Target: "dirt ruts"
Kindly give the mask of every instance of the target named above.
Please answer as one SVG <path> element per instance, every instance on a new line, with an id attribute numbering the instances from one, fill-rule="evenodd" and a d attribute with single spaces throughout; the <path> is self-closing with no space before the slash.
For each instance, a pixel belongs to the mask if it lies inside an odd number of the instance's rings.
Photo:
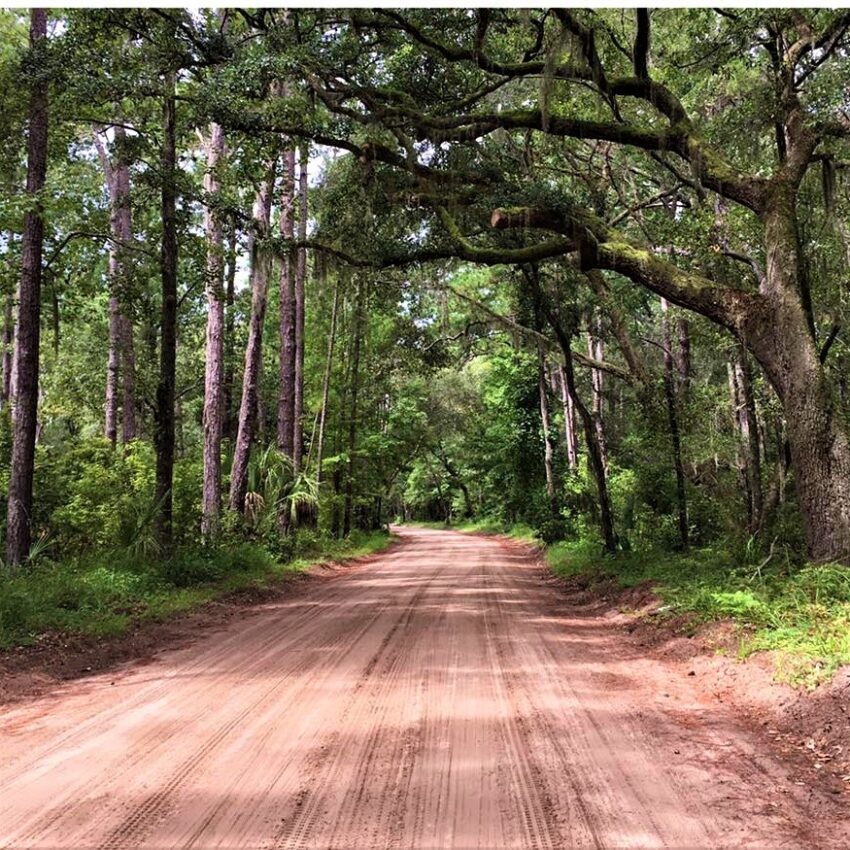
<path id="1" fill-rule="evenodd" d="M 442 531 L 401 529 L 403 544 L 368 564 L 272 602 L 142 666 L 134 665 L 62 686 L 54 694 L 1 709 L 0 720 L 0 848 L 401 848 L 840 847 L 846 844 L 840 818 L 814 794 L 803 794 L 786 767 L 727 707 L 700 700 L 660 662 L 637 655 L 620 628 L 601 617 L 577 616 L 559 590 L 544 581 L 532 554 L 507 542 Z"/>

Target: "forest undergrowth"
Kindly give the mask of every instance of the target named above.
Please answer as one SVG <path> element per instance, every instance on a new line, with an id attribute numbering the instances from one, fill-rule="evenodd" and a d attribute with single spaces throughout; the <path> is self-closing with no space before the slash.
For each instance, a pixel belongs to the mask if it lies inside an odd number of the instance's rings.
<path id="1" fill-rule="evenodd" d="M 392 537 L 385 531 L 355 531 L 347 538 L 335 539 L 305 529 L 292 536 L 288 552 L 274 554 L 260 543 L 235 543 L 215 549 L 185 548 L 164 559 L 152 554 L 144 557 L 125 550 L 55 562 L 44 557 L 23 571 L 0 573 L 0 650 L 30 644 L 46 633 L 81 634 L 108 636 L 122 634 L 140 620 L 163 619 L 188 611 L 233 592 L 251 587 L 264 587 L 289 579 L 318 564 L 366 556 L 389 546 Z"/>

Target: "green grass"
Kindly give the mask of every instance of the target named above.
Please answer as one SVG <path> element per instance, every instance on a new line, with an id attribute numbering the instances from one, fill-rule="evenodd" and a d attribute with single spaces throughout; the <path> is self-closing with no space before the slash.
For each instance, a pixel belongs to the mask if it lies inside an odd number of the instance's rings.
<path id="1" fill-rule="evenodd" d="M 629 552 L 603 558 L 597 546 L 579 542 L 561 542 L 548 547 L 546 555 L 552 571 L 561 576 L 584 574 L 602 578 L 613 577 L 625 588 L 649 581 L 665 605 L 667 614 L 692 614 L 695 623 L 729 619 L 739 625 L 739 656 L 743 658 L 760 650 L 776 651 L 776 677 L 797 686 L 812 687 L 826 680 L 842 665 L 850 664 L 850 569 L 836 565 L 810 565 L 801 567 L 769 563 L 762 568 L 737 563 L 730 555 L 709 550 L 675 553 L 659 551 Z"/>
<path id="2" fill-rule="evenodd" d="M 164 561 L 144 560 L 121 553 L 88 559 L 82 558 L 59 563 L 47 562 L 0 576 L 0 649 L 32 643 L 40 634 L 51 632 L 108 636 L 122 633 L 134 622 L 145 619 L 170 617 L 237 590 L 272 584 L 316 564 L 371 554 L 387 546 L 391 538 L 385 532 L 355 533 L 345 540 L 333 540 L 305 534 L 299 542 L 292 559 L 283 563 L 257 544 L 241 544 L 213 551 L 183 551 Z"/>

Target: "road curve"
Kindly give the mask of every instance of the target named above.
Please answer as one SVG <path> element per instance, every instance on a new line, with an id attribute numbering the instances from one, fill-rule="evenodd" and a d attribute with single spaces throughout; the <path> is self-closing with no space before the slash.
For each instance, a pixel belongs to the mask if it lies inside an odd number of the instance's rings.
<path id="1" fill-rule="evenodd" d="M 622 632 L 603 619 L 575 616 L 526 551 L 503 541 L 435 530 L 401 529 L 403 544 L 375 561 L 263 608 L 184 648 L 163 653 L 151 664 L 124 668 L 63 687 L 57 694 L 0 711 L 0 848 L 341 848 L 621 848 L 812 847 L 808 813 L 790 802 L 789 778 L 726 711 L 659 688 L 665 675 L 659 666 L 623 646 Z"/>

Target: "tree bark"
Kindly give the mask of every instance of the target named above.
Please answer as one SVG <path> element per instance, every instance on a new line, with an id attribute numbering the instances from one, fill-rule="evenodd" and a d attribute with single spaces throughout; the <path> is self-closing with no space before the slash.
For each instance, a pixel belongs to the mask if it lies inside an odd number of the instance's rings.
<path id="1" fill-rule="evenodd" d="M 173 474 L 175 447 L 175 404 L 177 328 L 177 272 L 178 250 L 176 214 L 176 125 L 175 74 L 171 71 L 167 77 L 165 97 L 163 107 L 163 145 L 161 155 L 161 202 L 162 236 L 160 264 L 162 298 L 160 340 L 160 372 L 156 395 L 154 442 L 156 453 L 156 501 L 158 507 L 155 526 L 156 538 L 161 549 L 167 551 L 171 547 L 173 539 Z"/>
<path id="2" fill-rule="evenodd" d="M 544 467 L 547 497 L 552 515 L 557 516 L 558 512 L 557 499 L 553 466 L 554 455 L 550 435 L 551 430 L 550 426 L 549 411 L 545 371 L 545 353 L 542 342 L 538 339 L 538 390 L 542 432 L 544 443 Z"/>
<path id="3" fill-rule="evenodd" d="M 608 462 L 607 440 L 603 412 L 603 379 L 602 370 L 595 368 L 591 368 L 592 408 L 592 415 L 597 437 L 597 441 L 604 468 L 607 476 Z M 604 343 L 599 332 L 599 323 L 591 313 L 588 317 L 587 343 L 588 357 L 600 361 L 604 361 Z"/>
<path id="4" fill-rule="evenodd" d="M 690 390 L 691 372 L 690 328 L 688 320 L 683 317 L 678 317 L 677 322 L 678 348 L 676 354 L 676 361 L 679 385 L 682 391 L 682 397 L 687 398 Z"/>
<path id="5" fill-rule="evenodd" d="M 118 397 L 118 389 L 120 365 L 120 339 L 118 298 L 113 294 L 109 296 L 108 311 L 108 344 L 107 373 L 104 408 L 104 435 L 114 447 L 117 441 Z M 110 279 L 114 273 L 114 251 L 110 251 L 109 268 Z"/>
<path id="6" fill-rule="evenodd" d="M 291 249 L 283 259 L 280 278 L 280 364 L 277 427 L 277 447 L 293 461 L 296 330 L 295 301 L 296 256 Z M 284 175 L 281 199 L 280 226 L 281 237 L 286 240 L 293 240 L 294 232 L 295 153 L 291 150 L 284 153 Z"/>
<path id="7" fill-rule="evenodd" d="M 206 542 L 212 539 L 218 534 L 221 497 L 221 449 L 224 421 L 224 243 L 221 218 L 214 205 L 220 189 L 218 169 L 225 152 L 224 134 L 220 125 L 213 123 L 210 127 L 210 134 L 205 143 L 207 158 L 204 187 L 210 201 L 205 210 L 205 229 L 207 244 L 206 279 L 207 312 L 203 428 L 203 474 L 201 535 Z"/>
<path id="8" fill-rule="evenodd" d="M 131 286 L 131 259 L 128 252 L 133 241 L 129 167 L 120 149 L 125 135 L 123 128 L 115 127 L 115 136 L 117 152 L 113 162 L 97 130 L 94 134 L 94 141 L 103 169 L 110 200 L 110 228 L 112 237 L 109 254 L 108 352 L 104 426 L 104 434 L 114 445 L 117 439 L 119 400 L 119 387 L 123 379 L 122 418 L 122 438 L 125 444 L 136 437 L 135 361 L 132 320 L 128 317 L 128 303 Z"/>
<path id="9" fill-rule="evenodd" d="M 120 238 L 118 257 L 119 286 L 118 291 L 119 315 L 119 342 L 121 357 L 121 376 L 123 385 L 122 408 L 122 441 L 126 444 L 138 436 L 137 414 L 138 401 L 136 396 L 135 379 L 136 370 L 133 325 L 130 308 L 132 292 L 130 247 L 133 240 L 129 166 L 120 149 L 120 143 L 125 136 L 123 128 L 118 127 L 115 131 L 119 149 L 115 166 L 117 195 L 116 200 L 118 223 Z"/>
<path id="10" fill-rule="evenodd" d="M 607 474 L 601 447 L 598 442 L 598 433 L 593 415 L 578 395 L 575 382 L 570 339 L 558 323 L 552 323 L 564 356 L 564 373 L 569 394 L 582 422 L 588 453 L 588 463 L 596 484 L 600 515 L 600 526 L 605 550 L 609 553 L 617 552 L 618 542 L 614 526 L 614 520 L 607 483 Z"/>
<path id="11" fill-rule="evenodd" d="M 578 467 L 578 445 L 575 427 L 575 414 L 573 400 L 569 393 L 563 363 L 559 367 L 559 380 L 565 427 L 565 438 L 569 471 L 575 472 Z"/>
<path id="12" fill-rule="evenodd" d="M 763 521 L 763 493 L 761 463 L 761 454 L 755 400 L 752 388 L 752 377 L 747 352 L 743 346 L 739 346 L 734 366 L 736 382 L 739 395 L 739 415 L 738 420 L 745 461 L 745 470 L 749 500 L 748 514 L 750 518 L 749 530 L 752 535 L 760 529 Z"/>
<path id="13" fill-rule="evenodd" d="M 322 485 L 322 470 L 325 432 L 332 365 L 335 343 L 337 316 L 339 307 L 340 293 L 339 281 L 335 279 L 331 318 L 325 367 L 323 376 L 321 408 L 318 426 L 316 470 L 317 485 Z"/>
<path id="14" fill-rule="evenodd" d="M 33 482 L 37 419 L 40 341 L 40 308 L 44 223 L 40 193 L 44 185 L 47 168 L 48 112 L 48 85 L 44 79 L 34 82 L 30 96 L 26 192 L 30 202 L 24 221 L 16 344 L 14 394 L 12 405 L 12 447 L 7 512 L 6 562 L 10 565 L 19 565 L 29 557 L 32 532 Z M 33 9 L 30 13 L 30 47 L 36 51 L 47 36 L 47 9 Z"/>
<path id="15" fill-rule="evenodd" d="M 343 536 L 347 536 L 351 530 L 351 526 L 354 492 L 354 481 L 355 455 L 357 440 L 357 425 L 361 348 L 364 317 L 364 286 L 362 280 L 358 275 L 355 293 L 352 351 L 351 358 L 350 397 L 348 412 L 348 465 L 346 477 L 343 517 Z"/>
<path id="16" fill-rule="evenodd" d="M 662 319 L 662 335 L 664 354 L 664 387 L 676 482 L 678 528 L 680 544 L 683 549 L 687 549 L 689 545 L 689 531 L 685 477 L 681 448 L 681 440 L 677 405 L 676 382 L 672 336 L 668 313 L 668 303 L 663 297 L 661 301 Z"/>
<path id="17" fill-rule="evenodd" d="M 13 359 L 12 355 L 14 343 L 14 296 L 11 292 L 5 297 L 4 312 L 2 366 L 2 387 L 0 387 L 0 410 L 8 404 L 11 393 L 11 384 Z"/>
<path id="18" fill-rule="evenodd" d="M 840 406 L 827 379 L 810 327 L 808 312 L 799 289 L 800 266 L 794 206 L 794 189 L 780 183 L 770 200 L 764 217 L 767 266 L 762 292 L 765 302 L 763 308 L 748 315 L 743 326 L 743 340 L 759 361 L 781 400 L 786 419 L 798 500 L 802 516 L 809 556 L 814 561 L 850 561 L 850 442 Z"/>
<path id="19" fill-rule="evenodd" d="M 234 313 L 235 291 L 235 280 L 237 260 L 238 235 L 235 226 L 231 229 L 229 244 L 227 251 L 227 263 L 225 301 L 224 357 L 225 363 L 223 396 L 224 416 L 223 436 L 235 441 L 237 419 L 233 407 L 234 363 L 234 338 L 235 320 Z"/>
<path id="20" fill-rule="evenodd" d="M 108 308 L 108 339 L 107 370 L 104 403 L 104 435 L 114 447 L 117 441 L 118 403 L 118 391 L 120 372 L 120 314 L 117 290 L 120 271 L 118 254 L 121 237 L 117 211 L 117 193 L 115 173 L 104 145 L 96 129 L 94 140 L 102 165 L 110 199 L 110 227 L 112 238 L 110 245 L 108 263 L 109 293 Z"/>
<path id="21" fill-rule="evenodd" d="M 270 259 L 267 252 L 261 249 L 258 239 L 253 237 L 251 247 L 251 280 L 252 298 L 248 340 L 245 354 L 242 389 L 237 433 L 231 475 L 229 504 L 232 510 L 243 513 L 248 479 L 248 467 L 256 423 L 263 327 L 266 307 Z M 261 237 L 268 234 L 276 163 L 272 162 L 268 168 L 268 174 L 258 190 L 253 213 L 256 230 Z"/>
<path id="22" fill-rule="evenodd" d="M 609 554 L 616 552 L 619 545 L 614 523 L 614 518 L 607 481 L 607 471 L 594 416 L 581 399 L 577 391 L 574 371 L 571 338 L 575 331 L 571 322 L 569 331 L 541 287 L 536 272 L 525 276 L 533 288 L 536 300 L 554 333 L 564 357 L 563 372 L 568 393 L 582 423 L 587 447 L 589 468 L 596 484 L 600 515 L 600 529 L 605 550 Z"/>
<path id="23" fill-rule="evenodd" d="M 305 304 L 305 288 L 307 268 L 307 257 L 306 248 L 302 247 L 298 252 L 295 286 L 295 360 L 293 408 L 293 468 L 295 473 L 299 473 L 302 463 L 303 437 L 304 347 Z M 309 151 L 307 146 L 303 146 L 300 153 L 299 186 L 298 190 L 299 208 L 298 239 L 303 242 L 307 236 L 308 198 L 308 171 Z"/>

